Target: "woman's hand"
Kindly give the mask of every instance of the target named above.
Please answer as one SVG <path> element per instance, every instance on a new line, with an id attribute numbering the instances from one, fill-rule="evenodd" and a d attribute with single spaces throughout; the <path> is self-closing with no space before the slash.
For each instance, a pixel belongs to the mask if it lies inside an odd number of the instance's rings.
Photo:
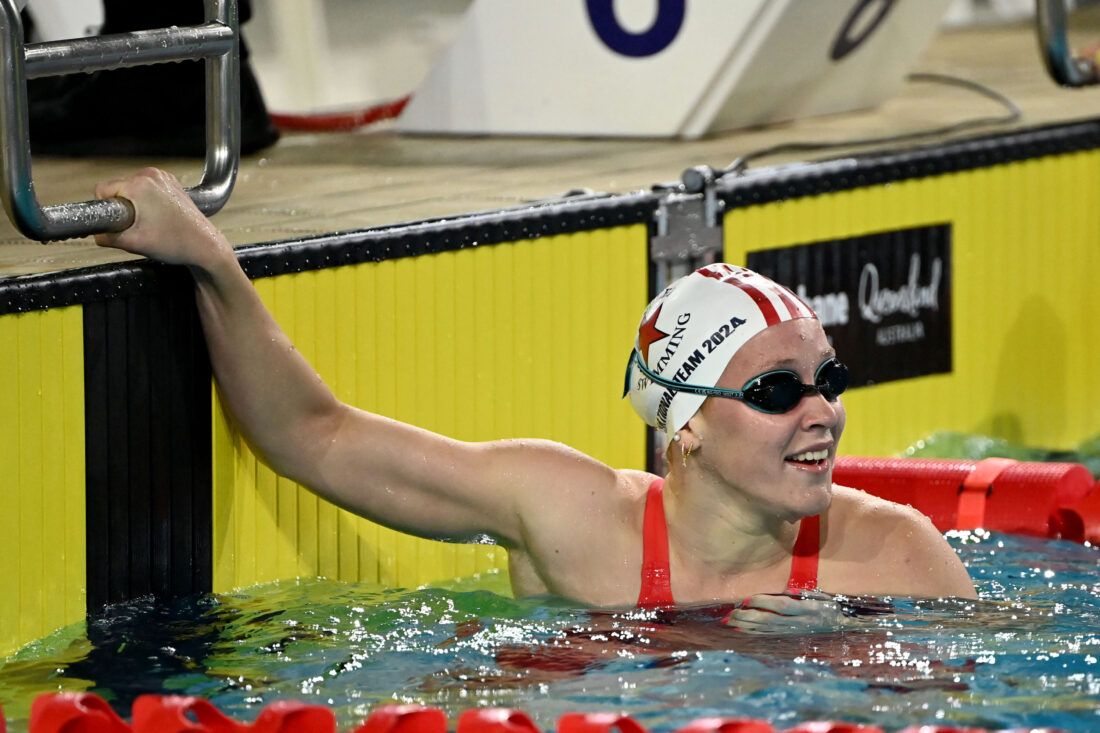
<path id="1" fill-rule="evenodd" d="M 193 203 L 177 179 L 171 174 L 155 168 L 146 168 L 129 177 L 102 182 L 95 187 L 95 197 L 101 199 L 120 197 L 129 201 L 135 210 L 134 224 L 124 232 L 99 234 L 94 237 L 97 245 L 114 247 L 166 263 L 205 267 L 221 256 L 232 251 L 230 244 Z"/>
<path id="2" fill-rule="evenodd" d="M 851 619 L 845 615 L 840 604 L 830 596 L 823 594 L 810 594 L 804 593 L 800 596 L 761 594 L 752 596 L 728 615 L 724 621 L 727 625 L 743 632 L 755 634 L 791 634 L 835 631 L 851 626 Z"/>

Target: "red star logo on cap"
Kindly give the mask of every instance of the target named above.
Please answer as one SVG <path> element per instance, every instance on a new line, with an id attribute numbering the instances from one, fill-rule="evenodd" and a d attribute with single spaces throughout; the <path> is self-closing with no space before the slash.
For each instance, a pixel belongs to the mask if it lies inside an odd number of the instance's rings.
<path id="1" fill-rule="evenodd" d="M 649 351 L 650 347 L 653 343 L 669 336 L 670 335 L 661 331 L 655 326 L 663 308 L 663 304 L 654 311 L 651 317 L 644 321 L 641 325 L 639 331 L 639 347 L 643 357 L 645 364 L 649 365 Z"/>

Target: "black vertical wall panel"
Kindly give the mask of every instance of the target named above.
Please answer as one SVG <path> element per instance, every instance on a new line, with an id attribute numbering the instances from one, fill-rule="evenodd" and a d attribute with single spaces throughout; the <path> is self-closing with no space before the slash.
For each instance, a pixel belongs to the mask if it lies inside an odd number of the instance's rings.
<path id="1" fill-rule="evenodd" d="M 151 422 L 152 404 L 163 396 L 160 385 L 155 384 L 151 373 L 153 348 L 150 309 L 158 306 L 157 299 L 146 296 L 120 301 L 126 307 L 119 317 L 125 320 L 127 348 L 125 352 L 126 393 L 128 398 L 125 410 L 119 410 L 119 419 L 125 418 L 127 438 L 127 507 L 125 519 L 126 525 L 125 537 L 128 562 L 124 587 L 136 590 L 152 589 L 153 584 L 150 576 L 151 558 L 151 510 L 153 494 L 159 493 L 160 487 L 152 483 L 150 467 L 152 461 L 151 446 L 154 441 L 148 432 L 154 428 Z"/>
<path id="2" fill-rule="evenodd" d="M 86 549 L 88 566 L 86 574 L 87 601 L 90 609 L 100 607 L 109 595 L 105 561 L 110 554 L 107 546 L 109 518 L 106 487 L 110 485 L 106 457 L 108 453 L 108 396 L 106 387 L 107 353 L 107 303 L 100 302 L 83 307 L 85 390 Z"/>
<path id="3" fill-rule="evenodd" d="M 127 327 L 127 311 L 134 306 L 132 299 L 118 299 L 107 303 L 105 343 L 106 371 L 103 377 L 103 386 L 107 399 L 105 456 L 107 483 L 99 494 L 100 499 L 107 507 L 107 522 L 103 527 L 87 529 L 105 533 L 107 554 L 102 569 L 106 571 L 108 595 L 104 602 L 125 600 L 127 596 L 123 589 L 128 588 L 130 559 L 129 514 L 131 488 L 129 470 L 131 460 L 129 438 L 131 430 L 128 407 L 131 400 L 139 397 L 129 389 L 130 376 L 128 372 L 130 343 Z M 89 609 L 98 607 L 90 602 Z M 89 556 L 89 570 L 93 560 Z M 86 455 L 86 461 L 94 460 Z"/>
<path id="4" fill-rule="evenodd" d="M 182 488 L 175 486 L 173 476 L 180 468 L 174 464 L 171 442 L 174 438 L 174 431 L 158 430 L 153 421 L 157 420 L 155 409 L 150 417 L 149 427 L 152 439 L 150 443 L 150 480 L 154 486 L 168 486 L 168 491 L 156 491 L 151 498 L 150 510 L 153 517 L 170 519 L 172 515 L 171 506 L 172 494 L 177 491 L 185 491 L 189 483 L 185 482 Z M 157 588 L 175 588 L 172 582 L 171 539 L 173 530 L 166 521 L 156 520 L 150 524 L 150 565 L 148 570 L 152 585 Z M 161 397 L 161 403 L 167 407 L 166 414 L 178 415 L 177 394 L 181 380 L 177 370 L 165 374 L 164 393 Z M 172 352 L 167 339 L 155 339 L 150 342 L 150 358 L 153 363 L 167 363 L 171 358 Z M 175 330 L 173 322 L 168 330 Z"/>
<path id="5" fill-rule="evenodd" d="M 188 538 L 186 542 L 179 542 L 173 554 L 175 572 L 170 576 L 176 593 L 190 593 L 195 589 L 210 590 L 213 582 L 212 447 L 211 424 L 211 372 L 205 341 L 193 302 L 193 289 L 189 278 L 187 308 L 177 308 L 173 313 L 173 325 L 181 340 L 188 345 L 181 356 L 180 368 L 172 371 L 175 386 L 171 394 L 177 401 L 172 404 L 172 413 L 180 415 L 181 419 L 169 425 L 169 430 L 161 434 L 168 442 L 165 448 L 173 457 L 172 464 L 174 470 L 169 478 L 184 486 L 193 487 L 191 491 L 173 491 L 171 497 L 186 497 L 190 502 L 179 510 L 173 508 L 174 526 L 180 535 Z"/>
<path id="6" fill-rule="evenodd" d="M 166 268 L 157 272 L 153 286 L 137 293 L 84 306 L 88 561 L 87 570 L 88 608 L 93 614 L 105 605 L 151 594 L 165 597 L 208 592 L 212 585 L 212 525 L 210 367 L 194 303 L 191 277 L 183 270 Z"/>

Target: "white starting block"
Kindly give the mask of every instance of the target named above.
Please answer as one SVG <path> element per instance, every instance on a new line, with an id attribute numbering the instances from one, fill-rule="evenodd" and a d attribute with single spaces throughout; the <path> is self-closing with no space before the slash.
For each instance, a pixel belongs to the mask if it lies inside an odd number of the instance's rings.
<path id="1" fill-rule="evenodd" d="M 399 118 L 398 129 L 412 133 L 675 137 L 696 138 L 705 133 L 875 106 L 896 93 L 914 62 L 937 31 L 950 0 L 474 0 L 455 41 L 443 55 Z"/>

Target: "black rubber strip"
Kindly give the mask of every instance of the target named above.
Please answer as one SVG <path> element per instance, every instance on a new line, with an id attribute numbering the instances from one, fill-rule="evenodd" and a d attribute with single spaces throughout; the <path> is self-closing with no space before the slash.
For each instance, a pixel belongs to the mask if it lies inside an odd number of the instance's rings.
<path id="1" fill-rule="evenodd" d="M 188 273 L 179 268 L 171 275 L 159 272 L 160 292 L 133 295 L 84 304 L 86 517 L 88 610 L 94 614 L 105 605 L 151 594 L 168 597 L 209 592 L 212 588 L 212 539 L 211 374 Z"/>
<path id="2" fill-rule="evenodd" d="M 379 228 L 349 231 L 240 247 L 236 252 L 247 274 L 254 278 L 455 250 L 629 224 L 652 222 L 660 199 L 653 193 L 639 193 L 617 196 L 584 196 L 553 203 Z M 130 261 L 61 272 L 0 279 L 0 314 L 38 310 L 99 301 L 157 291 L 162 278 L 175 269 L 146 261 Z"/>
<path id="3" fill-rule="evenodd" d="M 1064 123 L 983 136 L 900 151 L 878 151 L 788 168 L 780 167 L 757 174 L 724 178 L 719 183 L 717 192 L 726 209 L 739 208 L 784 200 L 921 178 L 1100 148 L 1100 119 L 1071 123 Z"/>

